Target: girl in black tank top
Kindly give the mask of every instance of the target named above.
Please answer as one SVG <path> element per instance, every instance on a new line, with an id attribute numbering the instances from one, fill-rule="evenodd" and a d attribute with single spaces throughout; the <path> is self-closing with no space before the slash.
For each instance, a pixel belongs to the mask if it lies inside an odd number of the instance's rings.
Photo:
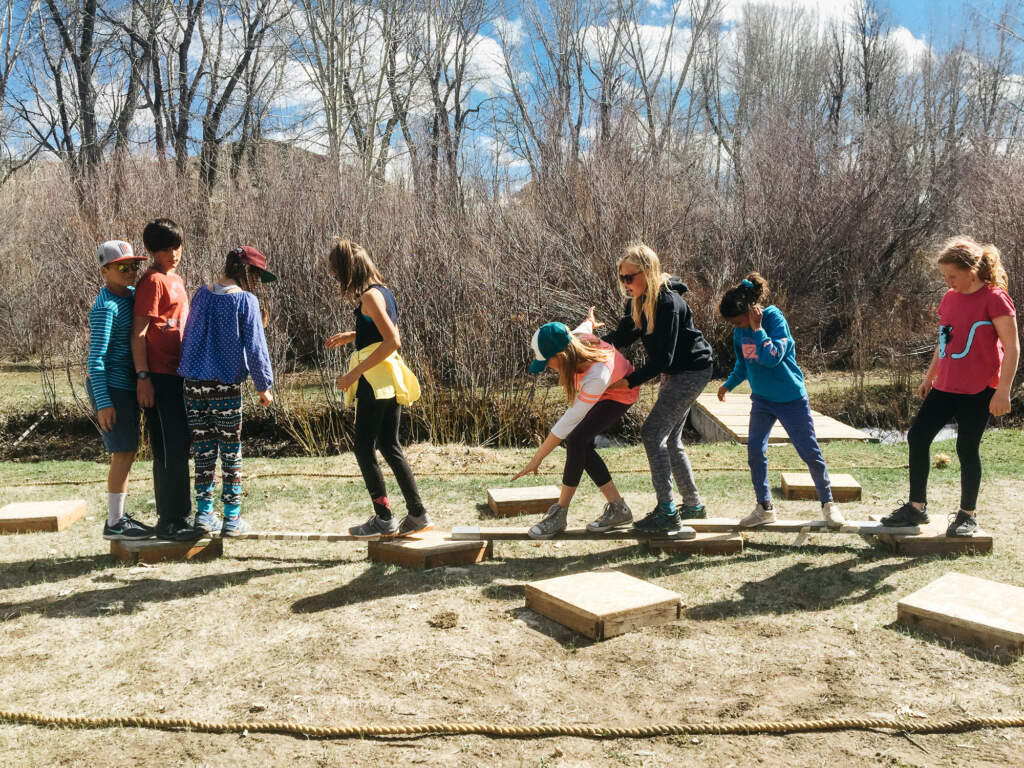
<path id="1" fill-rule="evenodd" d="M 349 534 L 359 538 L 374 539 L 408 535 L 433 528 L 399 441 L 401 407 L 395 398 L 377 399 L 374 389 L 363 375 L 400 348 L 397 305 L 394 295 L 384 283 L 365 248 L 346 239 L 336 239 L 329 253 L 329 265 L 332 276 L 338 281 L 342 295 L 358 301 L 354 310 L 355 330 L 332 335 L 324 344 L 329 350 L 354 342 L 358 351 L 377 344 L 377 348 L 348 372 L 338 377 L 336 386 L 344 392 L 357 383 L 354 449 L 373 507 L 373 513 L 365 523 L 349 528 Z M 394 473 L 407 505 L 407 515 L 400 523 L 393 517 L 384 479 L 375 454 L 378 448 Z"/>

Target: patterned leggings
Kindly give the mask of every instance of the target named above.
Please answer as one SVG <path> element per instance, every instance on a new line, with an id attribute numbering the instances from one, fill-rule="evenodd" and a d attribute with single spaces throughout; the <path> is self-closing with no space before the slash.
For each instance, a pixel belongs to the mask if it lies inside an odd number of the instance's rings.
<path id="1" fill-rule="evenodd" d="M 242 485 L 241 467 L 242 463 L 241 442 L 242 408 L 240 384 L 224 384 L 220 382 L 185 379 L 184 390 L 186 417 L 194 449 L 196 499 L 198 513 L 212 512 L 217 457 L 220 452 L 222 479 L 222 499 L 226 507 L 236 510 L 241 501 Z"/>

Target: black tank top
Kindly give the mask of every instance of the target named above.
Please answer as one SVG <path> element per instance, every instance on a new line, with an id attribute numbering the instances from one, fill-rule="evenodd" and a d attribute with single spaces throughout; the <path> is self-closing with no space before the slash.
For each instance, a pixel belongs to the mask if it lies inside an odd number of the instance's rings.
<path id="1" fill-rule="evenodd" d="M 362 313 L 360 304 L 354 308 L 355 324 L 355 343 L 356 349 L 362 349 L 372 344 L 381 342 L 383 339 L 373 320 Z M 367 290 L 377 289 L 385 300 L 387 313 L 392 322 L 397 325 L 398 317 L 396 300 L 390 289 L 383 285 L 375 284 L 370 286 Z"/>

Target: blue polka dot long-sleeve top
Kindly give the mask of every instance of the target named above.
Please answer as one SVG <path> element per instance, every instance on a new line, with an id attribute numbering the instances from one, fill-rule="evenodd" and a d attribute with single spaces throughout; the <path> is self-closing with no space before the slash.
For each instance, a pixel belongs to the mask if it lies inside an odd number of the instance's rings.
<path id="1" fill-rule="evenodd" d="M 194 293 L 182 344 L 179 375 L 189 379 L 218 381 L 227 384 L 238 384 L 251 376 L 257 391 L 269 390 L 273 384 L 273 375 L 258 300 L 252 293 L 240 290 L 224 292 L 204 286 Z"/>

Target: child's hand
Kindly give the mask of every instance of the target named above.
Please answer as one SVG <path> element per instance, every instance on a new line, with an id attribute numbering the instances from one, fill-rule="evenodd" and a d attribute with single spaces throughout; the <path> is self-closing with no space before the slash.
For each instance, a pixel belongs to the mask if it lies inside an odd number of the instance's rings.
<path id="1" fill-rule="evenodd" d="M 538 474 L 540 462 L 535 459 L 531 459 L 531 460 L 524 469 L 512 477 L 512 482 L 528 474 Z"/>
<path id="2" fill-rule="evenodd" d="M 348 332 L 341 332 L 333 335 L 325 341 L 325 347 L 328 349 L 335 349 L 355 341 L 355 334 L 353 330 Z"/>
<path id="3" fill-rule="evenodd" d="M 926 377 L 921 383 L 917 389 L 917 394 L 923 399 L 927 396 L 931 389 L 932 389 L 933 383 L 931 378 Z"/>
<path id="4" fill-rule="evenodd" d="M 989 411 L 993 416 L 998 417 L 1005 415 L 1011 411 L 1009 392 L 1008 390 L 996 389 L 989 406 Z"/>
<path id="5" fill-rule="evenodd" d="M 587 317 L 587 321 L 591 323 L 594 329 L 600 328 L 604 326 L 604 323 L 597 321 L 595 311 L 595 306 L 590 306 Z"/>
<path id="6" fill-rule="evenodd" d="M 339 391 L 345 392 L 358 380 L 358 376 L 355 376 L 350 373 L 346 373 L 337 377 L 336 381 L 336 385 Z"/>
<path id="7" fill-rule="evenodd" d="M 717 392 L 717 396 L 720 402 L 725 402 L 726 396 L 728 391 L 725 386 L 720 386 Z"/>
<path id="8" fill-rule="evenodd" d="M 749 308 L 748 313 L 748 317 L 751 329 L 754 331 L 760 330 L 762 326 L 761 324 L 763 316 L 763 309 L 758 305 L 754 305 Z"/>
<path id="9" fill-rule="evenodd" d="M 112 406 L 98 410 L 97 417 L 99 423 L 100 429 L 105 432 L 110 432 L 113 428 L 116 422 L 116 411 Z"/>
<path id="10" fill-rule="evenodd" d="M 155 390 L 151 379 L 147 378 L 137 380 L 137 400 L 140 407 L 153 407 L 155 404 Z"/>
<path id="11" fill-rule="evenodd" d="M 259 401 L 260 405 L 265 407 L 270 405 L 273 401 L 273 397 L 270 391 L 262 391 L 258 393 Z"/>

